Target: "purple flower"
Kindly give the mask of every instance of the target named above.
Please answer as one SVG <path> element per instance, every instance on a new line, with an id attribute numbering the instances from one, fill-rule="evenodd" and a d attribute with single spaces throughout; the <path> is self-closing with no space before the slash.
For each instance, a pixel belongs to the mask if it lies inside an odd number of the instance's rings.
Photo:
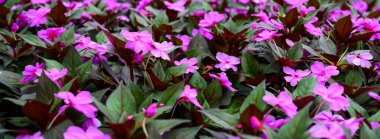
<path id="1" fill-rule="evenodd" d="M 169 43 L 165 41 L 161 43 L 154 42 L 154 49 L 151 49 L 150 51 L 153 56 L 157 57 L 161 57 L 161 58 L 166 60 L 170 60 L 170 58 L 167 52 L 168 51 L 174 48 L 174 46 L 171 41 L 170 43 L 169 41 Z"/>
<path id="2" fill-rule="evenodd" d="M 362 30 L 366 32 L 376 32 L 380 31 L 380 24 L 378 20 L 377 19 L 363 18 L 358 18 L 358 19 L 353 21 L 354 23 L 354 27 L 358 27 L 353 31 L 362 31 Z"/>
<path id="3" fill-rule="evenodd" d="M 37 10 L 33 9 L 29 9 L 26 15 L 28 18 L 30 27 L 38 27 L 43 24 L 45 24 L 47 20 L 46 16 L 50 11 L 50 9 L 48 8 L 42 7 Z"/>
<path id="4" fill-rule="evenodd" d="M 265 125 L 273 129 L 277 129 L 287 122 L 287 121 L 291 119 L 289 118 L 282 119 L 278 119 L 276 120 L 274 116 L 270 115 L 266 115 L 268 116 L 264 117 L 263 122 Z"/>
<path id="5" fill-rule="evenodd" d="M 199 33 L 204 37 L 209 40 L 212 40 L 213 38 L 213 36 L 210 29 L 205 28 L 201 27 L 199 30 L 194 28 L 192 31 L 192 36 L 195 36 Z"/>
<path id="6" fill-rule="evenodd" d="M 44 41 L 46 41 L 43 39 L 46 39 L 52 42 L 56 42 L 55 41 L 60 35 L 66 31 L 66 29 L 62 27 L 58 27 L 60 28 L 50 28 L 43 30 L 38 31 L 38 33 L 37 33 L 39 38 Z"/>
<path id="7" fill-rule="evenodd" d="M 69 107 L 72 107 L 85 115 L 86 117 L 93 118 L 95 117 L 95 113 L 97 110 L 97 108 L 90 104 L 93 102 L 93 99 L 90 92 L 88 91 L 80 91 L 75 97 L 71 92 L 65 91 L 64 92 L 60 92 L 57 94 L 53 94 L 58 98 L 63 99 L 66 105 L 62 106 L 59 111 L 59 113 L 61 113 Z"/>
<path id="8" fill-rule="evenodd" d="M 282 35 L 283 34 L 277 34 L 277 31 L 266 30 L 262 30 L 264 31 L 260 31 L 253 39 L 258 42 L 259 42 L 267 40 L 271 40 L 275 37 L 278 37 Z"/>
<path id="9" fill-rule="evenodd" d="M 13 23 L 11 27 L 11 31 L 14 32 L 16 32 L 19 28 L 19 26 L 15 23 Z"/>
<path id="10" fill-rule="evenodd" d="M 172 10 L 181 12 L 185 10 L 185 8 L 186 0 L 180 0 L 178 1 L 173 3 L 166 1 L 164 1 L 164 3 L 167 8 Z"/>
<path id="11" fill-rule="evenodd" d="M 216 59 L 221 63 L 216 64 L 215 67 L 221 69 L 221 71 L 228 71 L 226 70 L 231 69 L 236 72 L 237 70 L 237 69 L 236 65 L 240 64 L 240 59 L 236 57 L 232 56 L 230 56 L 224 53 L 218 52 L 216 55 Z"/>
<path id="12" fill-rule="evenodd" d="M 221 72 L 220 75 L 221 76 L 218 76 L 214 74 L 208 74 L 213 78 L 218 79 L 221 85 L 224 86 L 230 90 L 234 92 L 238 91 L 236 89 L 232 87 L 232 84 L 229 80 L 225 72 Z"/>
<path id="13" fill-rule="evenodd" d="M 126 48 L 128 48 L 135 51 L 137 53 L 142 52 L 142 54 L 144 54 L 148 52 L 148 51 L 152 49 L 153 42 L 154 42 L 152 38 L 152 34 L 145 30 L 141 32 L 130 32 L 126 30 L 122 30 L 121 32 L 122 36 L 128 40 L 128 41 L 126 44 Z"/>
<path id="14" fill-rule="evenodd" d="M 50 78 L 53 82 L 55 82 L 59 79 L 63 77 L 67 74 L 68 70 L 65 68 L 63 68 L 60 72 L 59 70 L 55 68 L 52 68 L 48 71 L 45 70 L 45 72 L 46 76 Z"/>
<path id="15" fill-rule="evenodd" d="M 100 122 L 97 118 L 93 117 L 95 118 L 90 118 L 83 123 L 82 126 L 83 129 L 86 129 L 90 127 L 100 127 L 101 125 L 101 120 Z"/>
<path id="16" fill-rule="evenodd" d="M 279 108 L 283 110 L 287 116 L 288 115 L 290 117 L 294 117 L 297 113 L 297 107 L 293 102 L 292 98 L 289 94 L 284 91 L 281 91 L 277 98 L 275 95 L 269 93 L 264 96 L 263 99 L 265 102 L 271 105 Z"/>
<path id="17" fill-rule="evenodd" d="M 37 132 L 31 135 L 20 135 L 15 138 L 17 139 L 44 139 L 44 138 L 41 134 L 41 132 Z"/>
<path id="18" fill-rule="evenodd" d="M 344 88 L 337 83 L 333 83 L 327 88 L 323 85 L 319 84 L 314 87 L 313 92 L 318 95 L 322 97 L 324 101 L 326 101 L 331 109 L 331 110 L 336 111 L 345 110 L 345 107 L 348 107 L 350 104 L 348 100 L 343 96 L 342 95 L 344 91 Z"/>
<path id="19" fill-rule="evenodd" d="M 284 73 L 288 74 L 286 75 L 289 75 L 284 77 L 286 81 L 290 83 L 292 87 L 293 86 L 296 86 L 299 80 L 300 82 L 302 79 L 310 74 L 310 71 L 308 70 L 295 70 L 289 67 L 284 67 L 283 69 Z"/>
<path id="20" fill-rule="evenodd" d="M 26 12 L 24 12 L 20 13 L 17 17 L 16 22 L 18 25 L 23 27 L 27 25 L 29 21 L 29 19 Z"/>
<path id="21" fill-rule="evenodd" d="M 353 0 L 355 1 L 350 1 L 352 5 L 352 7 L 358 11 L 358 12 L 362 14 L 362 13 L 366 12 L 367 8 L 368 8 L 368 4 L 364 1 L 360 0 Z"/>
<path id="22" fill-rule="evenodd" d="M 351 11 L 349 10 L 341 10 L 341 7 L 336 8 L 338 9 L 333 10 L 329 13 L 330 17 L 327 19 L 330 21 L 335 22 L 339 19 L 344 16 L 350 15 L 351 13 Z"/>
<path id="23" fill-rule="evenodd" d="M 320 27 L 317 27 L 312 24 L 317 21 L 318 21 L 318 18 L 316 17 L 315 16 L 312 20 L 304 24 L 304 26 L 306 29 L 306 31 L 315 36 L 321 36 L 323 35 L 322 30 Z"/>
<path id="24" fill-rule="evenodd" d="M 183 101 L 190 102 L 196 106 L 201 109 L 203 109 L 203 108 L 202 104 L 201 106 L 197 99 L 196 96 L 197 98 L 197 90 L 190 87 L 190 85 L 186 85 L 183 92 L 180 95 L 178 99 L 185 100 Z"/>
<path id="25" fill-rule="evenodd" d="M 187 35 L 176 35 L 176 37 L 180 39 L 182 42 L 182 49 L 183 51 L 187 51 L 188 47 L 190 43 L 190 37 Z"/>
<path id="26" fill-rule="evenodd" d="M 174 61 L 174 64 L 178 66 L 178 65 L 187 64 L 188 66 L 185 72 L 185 74 L 192 73 L 193 73 L 197 70 L 199 69 L 197 65 L 197 58 L 191 58 L 189 59 L 185 58 L 180 61 Z"/>
<path id="27" fill-rule="evenodd" d="M 45 4 L 50 2 L 50 0 L 31 0 L 31 3 L 34 4 Z"/>
<path id="28" fill-rule="evenodd" d="M 226 19 L 225 15 L 224 14 L 220 14 L 217 12 L 209 12 L 204 15 L 204 19 L 200 20 L 199 24 L 197 24 L 201 27 L 208 27 L 213 26 L 219 22 L 220 22 Z"/>
<path id="29" fill-rule="evenodd" d="M 289 8 L 299 7 L 297 6 L 304 5 L 302 4 L 306 2 L 309 0 L 283 0 L 288 4 L 292 6 Z"/>
<path id="30" fill-rule="evenodd" d="M 371 63 L 372 62 L 368 61 L 373 59 L 373 56 L 368 52 L 363 52 L 359 54 L 351 54 L 347 55 L 346 59 L 348 62 L 357 66 L 359 66 L 363 68 L 369 68 L 371 67 Z"/>
<path id="31" fill-rule="evenodd" d="M 339 71 L 336 66 L 327 66 L 325 67 L 322 62 L 316 61 L 316 63 L 315 61 L 311 67 L 312 75 L 318 76 L 317 77 L 317 79 L 319 83 L 323 84 L 329 79 L 333 76 L 339 75 Z"/>
<path id="32" fill-rule="evenodd" d="M 380 97 L 377 93 L 373 92 L 368 92 L 368 95 L 373 98 L 380 102 Z"/>
<path id="33" fill-rule="evenodd" d="M 40 64 L 37 62 L 35 66 L 31 65 L 27 65 L 25 68 L 25 70 L 21 73 L 25 76 L 19 81 L 25 83 L 35 79 L 36 76 L 41 76 L 41 74 L 44 68 L 45 68 L 45 64 Z M 36 83 L 39 80 L 35 80 Z"/>
<path id="34" fill-rule="evenodd" d="M 157 104 L 156 103 L 152 103 L 152 104 L 148 106 L 144 113 L 145 117 L 151 118 L 152 117 L 156 114 L 157 106 Z"/>
<path id="35" fill-rule="evenodd" d="M 67 130 L 63 135 L 65 139 L 111 139 L 111 136 L 105 134 L 95 127 L 89 127 L 85 130 L 77 126 L 70 126 Z"/>
<path id="36" fill-rule="evenodd" d="M 307 6 L 302 5 L 299 11 L 299 12 L 302 16 L 306 16 L 309 12 L 315 10 L 315 7 L 311 6 L 309 7 L 305 7 Z"/>
<path id="37" fill-rule="evenodd" d="M 344 131 L 341 126 L 337 123 L 333 123 L 332 126 L 328 127 L 324 125 L 318 124 L 311 127 L 309 131 L 310 131 L 312 137 L 316 138 L 320 138 L 337 139 L 345 139 L 345 135 Z"/>

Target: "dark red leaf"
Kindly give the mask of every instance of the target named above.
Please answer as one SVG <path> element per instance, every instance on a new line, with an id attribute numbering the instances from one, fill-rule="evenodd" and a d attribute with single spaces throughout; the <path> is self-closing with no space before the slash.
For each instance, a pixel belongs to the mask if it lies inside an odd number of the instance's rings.
<path id="1" fill-rule="evenodd" d="M 306 106 L 308 104 L 313 101 L 314 101 L 315 97 L 313 96 L 307 96 L 303 98 L 297 97 L 295 101 L 294 102 L 298 109 L 300 110 Z"/>
<path id="2" fill-rule="evenodd" d="M 334 30 L 333 33 L 335 38 L 338 42 L 342 42 L 348 39 L 353 29 L 353 24 L 351 20 L 351 16 L 349 15 L 347 16 L 342 18 L 337 21 L 334 26 Z"/>
<path id="3" fill-rule="evenodd" d="M 66 22 L 67 24 L 68 19 L 65 15 L 64 13 L 68 10 L 67 9 L 60 0 L 58 1 L 56 6 L 52 8 L 49 14 L 49 15 L 58 26 L 63 26 Z"/>

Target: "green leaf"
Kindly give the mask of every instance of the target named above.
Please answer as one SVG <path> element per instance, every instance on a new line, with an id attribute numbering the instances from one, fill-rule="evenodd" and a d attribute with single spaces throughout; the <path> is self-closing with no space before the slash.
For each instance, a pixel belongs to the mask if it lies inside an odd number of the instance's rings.
<path id="1" fill-rule="evenodd" d="M 184 123 L 189 123 L 190 121 L 191 120 L 179 119 L 164 119 L 162 120 L 156 120 L 152 121 L 154 125 L 155 125 L 157 129 L 160 133 L 163 132 L 169 131 L 171 128 L 172 130 L 172 128 Z"/>
<path id="2" fill-rule="evenodd" d="M 294 46 L 289 49 L 286 55 L 286 59 L 287 58 L 294 61 L 298 61 L 302 58 L 303 54 L 302 43 L 300 42 L 298 42 L 294 44 Z"/>
<path id="3" fill-rule="evenodd" d="M 79 54 L 74 47 L 70 47 L 62 63 L 64 67 L 65 66 L 68 70 L 68 71 L 72 72 L 78 67 L 83 64 L 82 60 Z"/>
<path id="4" fill-rule="evenodd" d="M 119 117 L 125 113 L 129 115 L 137 112 L 136 108 L 137 108 L 135 100 L 132 94 L 122 82 L 112 93 L 107 100 L 106 103 L 107 108 L 115 115 L 119 116 Z"/>
<path id="5" fill-rule="evenodd" d="M 191 78 L 189 83 L 193 86 L 200 89 L 205 89 L 205 88 L 207 85 L 207 83 L 200 74 L 196 71 L 195 71 Z"/>
<path id="6" fill-rule="evenodd" d="M 46 66 L 46 69 L 50 70 L 52 68 L 56 68 L 57 70 L 61 70 L 65 67 L 63 65 L 58 62 L 54 60 L 51 60 L 43 58 L 45 62 Z"/>
<path id="7" fill-rule="evenodd" d="M 19 92 L 19 88 L 24 86 L 24 84 L 20 83 L 21 78 L 22 80 L 22 75 L 15 73 L 7 71 L 0 70 L 0 83 L 3 84 L 11 89 L 12 91 Z"/>
<path id="8" fill-rule="evenodd" d="M 316 78 L 312 76 L 309 76 L 303 79 L 298 83 L 297 87 L 294 92 L 293 94 L 293 98 L 295 98 L 297 96 L 303 97 L 311 95 L 313 90 L 317 83 L 317 82 Z"/>
<path id="9" fill-rule="evenodd" d="M 79 81 L 82 83 L 86 81 L 88 78 L 92 70 L 92 63 L 93 59 L 88 60 L 86 63 L 85 63 L 76 68 L 75 71 L 76 75 L 79 77 Z"/>
<path id="10" fill-rule="evenodd" d="M 258 74 L 257 73 L 261 70 L 261 68 L 257 60 L 256 59 L 256 58 L 249 54 L 245 52 L 242 55 L 242 57 L 241 62 L 244 73 L 250 75 L 250 76 L 254 76 Z"/>
<path id="11" fill-rule="evenodd" d="M 185 53 L 186 56 L 187 58 L 196 57 L 197 57 L 199 61 L 199 59 L 205 56 L 209 56 L 210 58 L 215 59 L 211 53 L 208 47 L 208 44 L 206 39 L 199 33 L 191 40 L 191 41 L 189 45 L 188 50 L 189 51 Z M 188 52 L 192 52 L 190 51 L 194 51 L 196 52 L 192 55 L 186 55 Z"/>
<path id="12" fill-rule="evenodd" d="M 164 136 L 165 139 L 194 139 L 196 136 L 198 132 L 202 127 L 200 126 L 196 127 L 187 127 L 178 129 L 165 133 Z"/>
<path id="13" fill-rule="evenodd" d="M 46 48 L 47 48 L 46 44 L 39 39 L 36 35 L 30 34 L 18 34 L 19 38 L 20 37 L 28 43 L 32 45 L 41 47 Z"/>
<path id="14" fill-rule="evenodd" d="M 232 130 L 233 129 L 239 124 L 238 119 L 237 119 L 231 115 L 219 109 L 210 109 L 208 110 L 200 110 L 200 112 L 209 118 L 218 125 L 226 129 Z"/>
<path id="15" fill-rule="evenodd" d="M 148 139 L 162 139 L 162 135 L 161 137 L 160 133 L 155 126 L 155 124 L 151 124 L 150 129 L 148 135 L 149 133 Z"/>
<path id="16" fill-rule="evenodd" d="M 286 139 L 296 139 L 307 138 L 309 137 L 308 128 L 312 123 L 312 122 L 309 116 L 309 110 L 311 105 L 310 104 L 298 112 L 296 116 L 294 117 L 280 128 L 278 133 L 281 138 Z"/>
<path id="17" fill-rule="evenodd" d="M 267 134 L 266 134 L 268 138 L 269 139 L 280 139 L 281 138 L 278 133 L 275 132 L 272 128 L 265 126 L 265 130 Z"/>
<path id="18" fill-rule="evenodd" d="M 74 125 L 70 120 L 66 120 L 62 122 L 55 126 L 51 129 L 44 132 L 44 135 L 43 133 L 44 138 L 49 139 L 63 139 L 63 133 L 65 133 L 70 126 Z"/>
<path id="19" fill-rule="evenodd" d="M 211 107 L 218 107 L 220 102 L 222 98 L 222 88 L 218 80 L 213 80 L 212 83 L 207 86 L 204 91 L 203 95 L 206 100 L 210 106 Z"/>
<path id="20" fill-rule="evenodd" d="M 100 44 L 105 43 L 109 40 L 108 39 L 104 33 L 105 32 L 101 31 L 95 36 L 95 38 L 97 42 L 98 43 L 102 43 Z"/>
<path id="21" fill-rule="evenodd" d="M 163 92 L 162 93 L 163 95 L 160 101 L 158 102 L 165 104 L 165 106 L 173 106 L 176 102 L 179 96 L 183 91 L 184 87 L 184 83 L 183 81 L 181 82 L 170 86 Z"/>
<path id="22" fill-rule="evenodd" d="M 368 120 L 371 122 L 380 122 L 380 111 L 378 111 L 378 112 L 371 116 Z"/>
<path id="23" fill-rule="evenodd" d="M 144 93 L 143 95 L 143 91 L 140 88 L 140 87 L 130 80 L 128 80 L 127 83 L 127 88 L 130 93 L 131 91 L 131 93 L 133 96 L 136 102 L 137 106 L 139 106 L 144 101 L 146 97 Z"/>
<path id="24" fill-rule="evenodd" d="M 348 111 L 351 117 L 357 117 L 358 119 L 356 112 L 360 113 L 362 116 L 366 118 L 370 116 L 369 115 L 366 109 L 365 109 L 353 100 L 348 97 L 346 97 L 349 101 L 350 104 L 348 108 L 347 106 L 347 111 Z"/>
<path id="25" fill-rule="evenodd" d="M 154 23 L 156 27 L 158 27 L 162 24 L 167 24 L 169 23 L 169 19 L 167 15 L 166 16 L 166 11 L 162 11 L 161 13 L 157 15 L 155 19 L 153 20 L 153 24 Z"/>
<path id="26" fill-rule="evenodd" d="M 187 69 L 188 65 L 186 64 L 182 64 L 182 65 L 171 67 L 169 68 L 166 75 L 167 75 L 166 78 L 166 79 L 170 80 L 172 75 L 177 77 L 178 76 L 182 75 L 183 74 L 184 74 Z"/>
<path id="27" fill-rule="evenodd" d="M 60 43 L 58 42 L 64 41 L 66 45 L 67 46 L 72 44 L 76 39 L 75 37 L 74 39 L 74 28 L 72 27 L 70 28 L 60 35 L 55 42 L 56 43 Z"/>
<path id="28" fill-rule="evenodd" d="M 116 115 L 109 109 L 97 99 L 98 98 L 93 97 L 94 102 L 97 107 L 100 111 L 101 112 L 113 123 L 117 123 L 117 119 L 118 119 Z"/>
<path id="29" fill-rule="evenodd" d="M 367 125 L 368 124 L 363 124 L 361 129 L 360 132 L 360 138 L 363 139 L 375 139 L 380 137 L 376 135 L 376 133 L 371 130 Z"/>
<path id="30" fill-rule="evenodd" d="M 348 85 L 353 86 L 356 84 L 358 87 L 359 88 L 360 88 L 364 80 L 364 73 L 359 69 L 352 69 L 354 70 L 350 70 L 345 79 L 345 83 Z"/>
<path id="31" fill-rule="evenodd" d="M 234 34 L 238 33 L 238 27 L 233 21 L 231 17 L 225 24 L 223 24 L 224 27 L 233 33 L 236 33 Z"/>
<path id="32" fill-rule="evenodd" d="M 47 77 L 43 71 L 41 75 L 41 76 L 37 85 L 36 92 L 36 99 L 39 100 L 39 101 L 49 105 L 51 102 L 53 98 L 53 94 L 59 92 L 59 89 L 56 84 Z"/>
<path id="33" fill-rule="evenodd" d="M 265 81 L 263 81 L 254 89 L 250 92 L 250 93 L 246 98 L 240 108 L 240 113 L 241 113 L 251 104 L 256 104 L 254 105 L 262 111 L 264 111 L 266 107 L 265 103 L 264 103 L 263 99 L 262 99 L 265 94 Z"/>
<path id="34" fill-rule="evenodd" d="M 155 65 L 154 66 L 153 71 L 156 76 L 157 74 L 157 77 L 161 80 L 165 80 L 165 72 L 160 61 L 157 61 Z"/>

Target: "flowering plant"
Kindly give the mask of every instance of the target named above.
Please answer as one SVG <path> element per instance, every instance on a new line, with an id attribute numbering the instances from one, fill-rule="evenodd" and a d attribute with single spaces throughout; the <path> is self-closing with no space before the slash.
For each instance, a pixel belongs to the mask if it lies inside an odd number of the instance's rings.
<path id="1" fill-rule="evenodd" d="M 74 139 L 183 138 L 222 138 L 229 139 L 252 138 L 274 139 L 323 138 L 340 139 L 363 138 L 380 138 L 380 90 L 378 80 L 380 76 L 380 3 L 376 0 L 357 0 L 337 1 L 315 0 L 129 0 L 123 1 L 113 0 L 0 0 L 0 106 L 0 138 L 33 139 Z"/>

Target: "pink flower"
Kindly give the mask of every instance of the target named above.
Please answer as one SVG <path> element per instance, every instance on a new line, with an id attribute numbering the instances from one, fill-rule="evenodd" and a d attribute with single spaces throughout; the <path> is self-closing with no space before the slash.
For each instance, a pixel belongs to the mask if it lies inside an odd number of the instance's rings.
<path id="1" fill-rule="evenodd" d="M 86 49 L 88 51 L 90 51 L 98 54 L 101 55 L 105 54 L 107 51 L 107 47 L 104 45 L 102 45 L 92 41 L 90 37 L 81 36 L 78 40 L 75 41 L 76 44 L 78 44 L 74 47 L 79 51 L 83 51 L 81 50 Z"/>
<path id="2" fill-rule="evenodd" d="M 122 36 L 128 40 L 128 41 L 126 44 L 126 48 L 128 48 L 135 51 L 137 53 L 142 52 L 142 54 L 144 54 L 148 52 L 148 51 L 152 49 L 152 45 L 154 41 L 153 42 L 152 36 L 149 32 L 145 30 L 141 32 L 130 32 L 126 30 L 122 30 L 121 32 Z"/>
<path id="3" fill-rule="evenodd" d="M 82 129 L 82 128 L 75 126 L 70 126 L 67 130 L 63 135 L 65 139 L 111 139 L 111 136 L 105 134 L 95 127 L 90 127 L 85 130 Z"/>
<path id="4" fill-rule="evenodd" d="M 289 118 L 282 119 L 278 119 L 276 120 L 274 116 L 270 115 L 266 115 L 268 116 L 264 117 L 263 121 L 265 125 L 273 129 L 277 129 L 287 122 L 287 121 L 291 119 Z"/>
<path id="5" fill-rule="evenodd" d="M 305 7 L 307 6 L 302 5 L 299 11 L 302 16 L 306 16 L 309 12 L 315 10 L 315 7 L 311 6 L 309 7 Z"/>
<path id="6" fill-rule="evenodd" d="M 351 1 L 352 7 L 358 11 L 358 12 L 362 14 L 362 13 L 366 12 L 367 8 L 368 8 L 368 4 L 364 1 L 360 0 L 354 0 L 356 1 Z"/>
<path id="7" fill-rule="evenodd" d="M 341 126 L 337 123 L 335 123 L 331 125 L 333 126 L 328 127 L 324 125 L 320 124 L 315 125 L 312 127 L 311 127 L 309 131 L 310 131 L 312 137 L 316 138 L 320 138 L 337 139 L 345 139 L 345 135 L 344 131 Z"/>
<path id="8" fill-rule="evenodd" d="M 277 98 L 275 95 L 269 93 L 264 96 L 263 99 L 265 102 L 271 105 L 279 108 L 283 110 L 287 116 L 288 115 L 290 117 L 294 117 L 297 113 L 297 107 L 293 102 L 292 98 L 289 94 L 284 91 L 281 91 Z"/>
<path id="9" fill-rule="evenodd" d="M 302 79 L 310 74 L 310 71 L 308 70 L 295 70 L 289 67 L 284 67 L 283 69 L 284 73 L 285 73 L 289 75 L 284 77 L 286 81 L 290 83 L 292 87 L 293 86 L 296 86 L 299 80 L 300 82 Z"/>
<path id="10" fill-rule="evenodd" d="M 43 135 L 42 137 L 40 130 L 39 132 L 37 132 L 31 135 L 20 135 L 15 138 L 17 139 L 44 139 Z"/>
<path id="11" fill-rule="evenodd" d="M 20 80 L 20 82 L 24 82 L 25 83 L 35 79 L 36 76 L 41 76 L 41 74 L 44 68 L 45 68 L 45 64 L 40 64 L 37 62 L 35 66 L 31 65 L 27 65 L 25 68 L 25 70 L 21 73 L 25 76 Z M 35 80 L 36 83 L 39 80 Z"/>
<path id="12" fill-rule="evenodd" d="M 250 119 L 251 127 L 254 129 L 262 129 L 263 128 L 263 124 L 256 116 L 252 116 Z"/>
<path id="13" fill-rule="evenodd" d="M 140 1 L 139 2 L 137 6 L 136 5 L 136 10 L 139 12 L 143 11 L 147 5 L 148 6 L 152 1 L 153 0 L 142 0 Z"/>
<path id="14" fill-rule="evenodd" d="M 82 126 L 83 129 L 86 129 L 90 127 L 100 127 L 101 125 L 101 121 L 99 121 L 95 116 L 94 118 L 90 118 L 83 123 Z"/>
<path id="15" fill-rule="evenodd" d="M 333 83 L 327 88 L 323 85 L 319 84 L 315 86 L 313 92 L 318 95 L 320 95 L 323 99 L 323 100 L 327 102 L 331 109 L 331 110 L 336 111 L 345 110 L 345 107 L 347 107 L 350 105 L 348 100 L 343 96 L 342 95 L 344 91 L 344 88 L 337 83 Z"/>
<path id="16" fill-rule="evenodd" d="M 373 59 L 373 56 L 368 52 L 363 52 L 359 54 L 351 54 L 347 55 L 346 59 L 348 62 L 357 66 L 359 66 L 363 68 L 369 68 L 371 67 L 371 63 L 372 62 L 368 61 Z"/>
<path id="17" fill-rule="evenodd" d="M 43 39 L 46 39 L 52 42 L 56 42 L 55 41 L 60 35 L 66 31 L 66 29 L 62 27 L 58 27 L 60 28 L 49 28 L 45 30 L 42 30 L 38 31 L 38 36 L 41 40 L 46 41 Z"/>
<path id="18" fill-rule="evenodd" d="M 59 113 L 61 113 L 69 107 L 72 107 L 85 115 L 86 117 L 93 118 L 95 117 L 95 113 L 97 110 L 97 108 L 90 104 L 93 102 L 93 99 L 90 92 L 88 91 L 80 91 L 75 97 L 71 92 L 63 91 L 65 92 L 60 92 L 57 94 L 53 94 L 58 98 L 63 99 L 66 105 L 62 106 L 59 110 Z"/>
<path id="19" fill-rule="evenodd" d="M 176 37 L 180 39 L 182 42 L 182 49 L 183 51 L 187 51 L 188 47 L 190 43 L 190 37 L 187 35 L 176 35 Z"/>
<path id="20" fill-rule="evenodd" d="M 218 79 L 221 85 L 224 86 L 230 90 L 234 92 L 238 91 L 236 89 L 232 87 L 232 84 L 229 80 L 225 72 L 221 72 L 220 75 L 221 76 L 218 76 L 214 74 L 208 74 L 213 78 L 214 78 Z"/>
<path id="21" fill-rule="evenodd" d="M 306 29 L 306 31 L 315 36 L 322 36 L 323 34 L 322 29 L 319 27 L 314 26 L 313 23 L 319 20 L 318 19 L 316 16 L 315 18 L 314 18 L 310 21 L 304 24 L 304 26 Z"/>
<path id="22" fill-rule="evenodd" d="M 373 92 L 368 92 L 368 95 L 373 98 L 380 102 L 380 97 L 377 93 Z"/>
<path id="23" fill-rule="evenodd" d="M 50 0 L 31 0 L 31 3 L 34 4 L 45 4 L 50 2 Z"/>
<path id="24" fill-rule="evenodd" d="M 290 8 L 298 7 L 299 6 L 308 1 L 309 0 L 283 0 L 288 4 L 292 6 Z"/>
<path id="25" fill-rule="evenodd" d="M 55 68 L 52 68 L 48 71 L 45 70 L 45 74 L 54 82 L 63 77 L 68 73 L 66 72 L 68 72 L 66 68 L 63 68 L 60 72 L 59 70 Z"/>
<path id="26" fill-rule="evenodd" d="M 358 18 L 358 19 L 353 21 L 354 23 L 354 27 L 358 27 L 353 31 L 361 31 L 363 30 L 365 32 L 375 32 L 380 31 L 380 24 L 377 19 L 363 18 Z"/>
<path id="27" fill-rule="evenodd" d="M 264 31 L 260 31 L 253 39 L 258 42 L 264 41 L 267 40 L 271 40 L 275 37 L 278 37 L 282 35 L 283 34 L 277 34 L 277 31 L 263 30 Z"/>
<path id="28" fill-rule="evenodd" d="M 203 109 L 203 108 L 202 104 L 201 106 L 197 99 L 196 96 L 197 98 L 197 93 L 196 89 L 193 89 L 189 86 L 191 85 L 186 85 L 183 92 L 181 94 L 178 99 L 185 100 L 183 101 L 190 102 L 201 109 Z"/>
<path id="29" fill-rule="evenodd" d="M 164 3 L 167 8 L 172 10 L 181 12 L 185 10 L 185 8 L 186 0 L 181 0 L 173 3 L 166 1 L 164 1 Z"/>
<path id="30" fill-rule="evenodd" d="M 363 119 L 359 119 L 351 118 L 347 120 L 346 120 L 340 115 L 333 115 L 331 111 L 323 111 L 316 115 L 313 119 L 318 123 L 322 123 L 326 125 L 327 127 L 331 127 L 334 123 L 338 123 L 344 126 L 350 130 L 351 132 L 352 137 L 359 128 L 360 123 L 362 120 Z"/>
<path id="31" fill-rule="evenodd" d="M 198 69 L 199 69 L 197 65 L 197 58 L 191 58 L 189 59 L 185 58 L 180 61 L 174 61 L 174 64 L 178 66 L 178 65 L 187 64 L 188 66 L 186 72 L 185 70 L 185 74 L 192 73 L 193 73 Z"/>
<path id="32" fill-rule="evenodd" d="M 228 71 L 226 70 L 231 69 L 236 72 L 237 70 L 237 69 L 236 65 L 240 64 L 240 59 L 236 57 L 232 56 L 230 56 L 224 53 L 218 52 L 216 55 L 216 59 L 221 63 L 216 64 L 215 67 L 221 69 L 223 71 Z"/>
<path id="33" fill-rule="evenodd" d="M 156 103 L 152 103 L 152 104 L 148 106 L 144 113 L 146 115 L 144 116 L 150 118 L 153 117 L 155 115 L 157 108 L 157 104 Z"/>
<path id="34" fill-rule="evenodd" d="M 204 15 L 204 19 L 200 20 L 199 24 L 197 24 L 201 27 L 208 27 L 213 26 L 219 22 L 220 22 L 226 19 L 225 15 L 224 14 L 220 14 L 217 12 L 209 12 Z"/>
<path id="35" fill-rule="evenodd" d="M 34 26 L 38 27 L 43 24 L 45 24 L 47 20 L 46 16 L 50 11 L 50 9 L 48 8 L 42 7 L 37 10 L 33 9 L 29 9 L 26 15 L 27 16 L 29 21 L 30 27 L 34 27 Z"/>
<path id="36" fill-rule="evenodd" d="M 312 75 L 318 76 L 317 77 L 318 82 L 323 84 L 329 79 L 333 76 L 339 75 L 339 71 L 336 66 L 327 66 L 325 67 L 322 62 L 316 61 L 316 63 L 315 61 L 311 67 Z"/>
<path id="37" fill-rule="evenodd" d="M 212 40 L 213 38 L 213 36 L 210 29 L 205 28 L 201 27 L 199 30 L 194 28 L 192 31 L 192 36 L 195 36 L 199 33 L 204 37 L 209 40 Z"/>
<path id="38" fill-rule="evenodd" d="M 239 0 L 240 3 L 245 4 L 249 4 L 250 2 L 250 0 Z"/>
<path id="39" fill-rule="evenodd" d="M 267 24 L 270 24 L 269 18 L 270 19 L 266 12 L 262 11 L 260 11 L 260 12 L 256 14 L 252 14 L 252 16 L 258 17 L 260 21 L 261 21 Z"/>
<path id="40" fill-rule="evenodd" d="M 157 57 L 161 57 L 161 58 L 166 60 L 170 60 L 170 58 L 167 52 L 168 51 L 174 48 L 174 46 L 171 41 L 170 43 L 169 41 L 169 43 L 165 41 L 161 43 L 154 42 L 154 49 L 151 49 L 150 51 L 153 56 Z"/>

